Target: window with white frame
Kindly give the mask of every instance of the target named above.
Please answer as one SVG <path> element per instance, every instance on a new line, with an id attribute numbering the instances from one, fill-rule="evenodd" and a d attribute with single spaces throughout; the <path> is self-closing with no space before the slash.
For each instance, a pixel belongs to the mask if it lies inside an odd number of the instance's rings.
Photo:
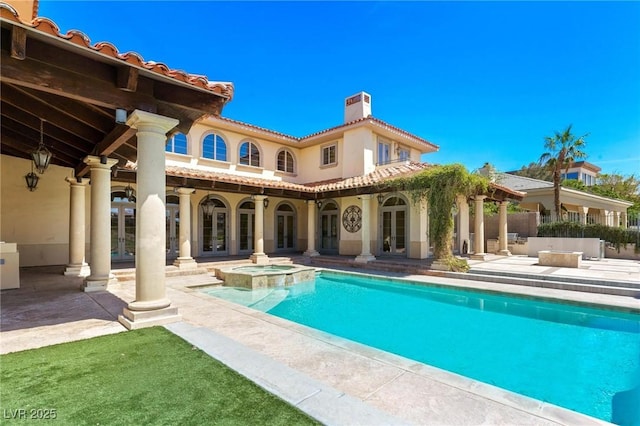
<path id="1" fill-rule="evenodd" d="M 202 147 L 202 157 L 216 160 L 221 161 L 227 161 L 227 146 L 225 141 L 222 136 L 216 133 L 212 133 L 205 136 L 203 140 Z"/>
<path id="2" fill-rule="evenodd" d="M 378 138 L 378 159 L 377 163 L 380 165 L 389 163 L 391 160 L 391 146 L 392 148 L 391 142 Z"/>
<path id="3" fill-rule="evenodd" d="M 165 149 L 166 152 L 169 152 L 186 155 L 188 151 L 188 147 L 187 138 L 185 134 L 181 133 L 177 133 L 172 135 L 167 142 Z"/>
<path id="4" fill-rule="evenodd" d="M 322 147 L 321 154 L 322 155 L 321 160 L 321 165 L 324 166 L 336 164 L 337 160 L 336 153 L 336 144 L 333 144 Z"/>
<path id="5" fill-rule="evenodd" d="M 260 167 L 260 152 L 256 144 L 246 141 L 248 142 L 244 142 L 240 145 L 239 156 L 239 164 Z"/>
<path id="6" fill-rule="evenodd" d="M 293 155 L 290 151 L 286 150 L 281 150 L 277 156 L 277 170 L 289 173 L 294 173 L 295 169 L 294 159 Z"/>

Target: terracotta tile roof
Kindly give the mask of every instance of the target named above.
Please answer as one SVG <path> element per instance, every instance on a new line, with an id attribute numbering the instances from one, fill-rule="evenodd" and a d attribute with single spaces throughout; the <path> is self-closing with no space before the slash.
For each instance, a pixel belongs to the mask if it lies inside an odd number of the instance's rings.
<path id="1" fill-rule="evenodd" d="M 229 82 L 217 82 L 209 81 L 206 76 L 190 74 L 183 71 L 170 68 L 165 64 L 152 61 L 146 61 L 138 54 L 134 52 L 120 53 L 114 45 L 108 42 L 99 42 L 92 45 L 87 35 L 77 30 L 71 30 L 64 34 L 60 33 L 58 26 L 50 19 L 42 17 L 37 17 L 29 21 L 22 20 L 15 9 L 6 3 L 0 3 L 0 18 L 24 25 L 44 33 L 107 56 L 150 71 L 215 93 L 230 100 L 233 98 L 234 88 L 233 84 Z"/>
<path id="2" fill-rule="evenodd" d="M 218 117 L 210 116 L 211 119 L 227 122 L 239 126 L 263 132 L 287 139 L 291 142 L 298 142 L 302 143 L 318 136 L 326 134 L 351 126 L 368 121 L 380 127 L 409 138 L 432 148 L 438 150 L 438 146 L 420 137 L 401 129 L 375 117 L 369 116 L 355 120 L 336 126 L 301 137 L 296 137 L 262 127 L 236 120 L 224 117 Z"/>
<path id="3" fill-rule="evenodd" d="M 326 192 L 371 187 L 376 186 L 386 181 L 394 178 L 410 176 L 432 167 L 431 163 L 403 162 L 378 168 L 369 174 L 343 179 L 342 178 L 300 184 L 279 180 L 256 177 L 239 176 L 234 174 L 216 171 L 210 171 L 177 166 L 166 166 L 166 175 L 170 176 L 196 179 L 265 188 L 289 190 L 313 194 L 321 194 Z M 500 192 L 508 194 L 512 198 L 520 200 L 527 194 L 493 183 L 491 187 Z M 136 163 L 128 161 L 123 169 L 134 171 L 138 168 Z"/>

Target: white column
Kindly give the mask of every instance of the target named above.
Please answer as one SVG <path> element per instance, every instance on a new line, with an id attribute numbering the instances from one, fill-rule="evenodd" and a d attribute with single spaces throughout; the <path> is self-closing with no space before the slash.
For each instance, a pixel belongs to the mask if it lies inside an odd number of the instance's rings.
<path id="1" fill-rule="evenodd" d="M 617 211 L 616 211 L 614 212 L 613 213 L 613 221 L 612 225 L 615 227 L 620 227 L 620 220 L 621 212 Z"/>
<path id="2" fill-rule="evenodd" d="M 459 254 L 468 254 L 471 250 L 470 244 L 469 221 L 469 205 L 466 196 L 460 195 L 457 196 L 458 214 L 458 224 L 459 246 Z"/>
<path id="3" fill-rule="evenodd" d="M 626 229 L 628 225 L 627 220 L 627 213 L 628 212 L 625 211 L 621 212 L 621 222 L 620 226 L 625 229 Z"/>
<path id="4" fill-rule="evenodd" d="M 80 178 L 73 178 L 67 177 L 66 180 L 70 185 L 70 206 L 69 229 L 69 262 L 64 271 L 64 276 L 80 276 L 85 277 L 89 275 L 90 271 L 88 264 L 85 261 L 85 245 L 86 235 L 85 228 L 86 224 L 85 219 L 85 190 L 90 179 Z"/>
<path id="5" fill-rule="evenodd" d="M 177 188 L 176 190 L 179 195 L 179 257 L 174 261 L 174 265 L 182 269 L 193 269 L 197 268 L 197 264 L 191 255 L 191 217 L 190 200 L 191 194 L 195 192 L 195 189 L 191 188 Z"/>
<path id="6" fill-rule="evenodd" d="M 132 113 L 127 121 L 127 125 L 137 130 L 137 173 L 136 182 L 137 186 L 136 209 L 136 300 L 130 303 L 118 320 L 129 329 L 147 327 L 181 320 L 176 307 L 170 307 L 171 302 L 166 296 L 165 280 L 166 258 L 165 151 L 166 133 L 178 124 L 178 120 L 142 111 L 137 110 Z"/>
<path id="7" fill-rule="evenodd" d="M 117 159 L 110 159 L 106 157 L 86 156 L 83 161 L 90 166 L 91 182 L 91 204 L 90 245 L 90 275 L 85 278 L 83 288 L 85 292 L 105 290 L 108 284 L 115 282 L 115 278 L 111 272 L 111 233 L 110 210 L 111 203 L 110 190 L 110 181 L 111 167 L 117 163 Z"/>
<path id="8" fill-rule="evenodd" d="M 315 248 L 316 217 L 316 205 L 315 200 L 307 200 L 307 250 L 302 254 L 305 256 L 318 256 L 319 254 Z"/>
<path id="9" fill-rule="evenodd" d="M 370 227 L 370 204 L 371 194 L 365 194 L 360 196 L 361 202 L 362 217 L 361 226 L 361 254 L 355 258 L 355 261 L 361 263 L 367 263 L 367 262 L 375 259 L 371 252 Z"/>
<path id="10" fill-rule="evenodd" d="M 472 259 L 485 259 L 484 244 L 484 220 L 483 203 L 486 196 L 474 196 L 475 206 L 475 224 L 474 247 L 474 253 Z"/>
<path id="11" fill-rule="evenodd" d="M 508 201 L 501 201 L 499 205 L 499 255 L 510 256 L 511 254 L 508 248 L 507 233 L 508 235 L 507 211 Z"/>
<path id="12" fill-rule="evenodd" d="M 254 210 L 255 218 L 254 241 L 254 253 L 250 256 L 251 262 L 258 264 L 268 264 L 269 260 L 268 256 L 264 252 L 264 201 L 267 197 L 263 195 L 254 195 L 253 197 L 255 204 L 255 212 Z"/>

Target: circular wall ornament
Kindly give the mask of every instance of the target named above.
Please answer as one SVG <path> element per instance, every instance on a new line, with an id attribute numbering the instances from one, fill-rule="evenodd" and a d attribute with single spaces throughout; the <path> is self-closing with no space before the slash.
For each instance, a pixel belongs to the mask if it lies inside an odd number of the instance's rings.
<path id="1" fill-rule="evenodd" d="M 355 205 L 351 205 L 345 209 L 342 218 L 343 225 L 346 230 L 351 233 L 354 233 L 361 229 L 362 223 L 362 213 L 361 208 Z"/>

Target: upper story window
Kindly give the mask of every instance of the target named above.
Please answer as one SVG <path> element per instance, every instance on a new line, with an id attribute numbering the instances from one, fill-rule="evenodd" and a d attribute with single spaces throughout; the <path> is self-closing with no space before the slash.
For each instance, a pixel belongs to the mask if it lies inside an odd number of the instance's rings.
<path id="1" fill-rule="evenodd" d="M 398 157 L 400 161 L 406 161 L 410 160 L 410 149 L 405 147 L 400 147 L 398 150 Z"/>
<path id="2" fill-rule="evenodd" d="M 227 146 L 225 140 L 218 133 L 213 133 L 206 136 L 203 140 L 202 151 L 202 155 L 204 158 L 208 158 L 220 161 L 227 161 Z"/>
<path id="3" fill-rule="evenodd" d="M 239 164 L 255 166 L 256 167 L 260 167 L 260 152 L 256 144 L 246 141 L 248 142 L 244 142 L 240 145 L 239 158 Z"/>
<path id="4" fill-rule="evenodd" d="M 377 163 L 380 165 L 389 163 L 391 160 L 391 143 L 380 139 L 378 139 L 378 159 Z"/>
<path id="5" fill-rule="evenodd" d="M 176 133 L 170 137 L 165 148 L 166 152 L 170 152 L 187 155 L 187 138 L 185 134 L 181 133 Z"/>
<path id="6" fill-rule="evenodd" d="M 277 170 L 289 173 L 294 173 L 295 167 L 293 154 L 287 150 L 281 150 L 277 156 Z"/>
<path id="7" fill-rule="evenodd" d="M 337 160 L 336 149 L 336 144 L 326 146 L 321 149 L 321 164 L 323 166 L 336 164 Z"/>

